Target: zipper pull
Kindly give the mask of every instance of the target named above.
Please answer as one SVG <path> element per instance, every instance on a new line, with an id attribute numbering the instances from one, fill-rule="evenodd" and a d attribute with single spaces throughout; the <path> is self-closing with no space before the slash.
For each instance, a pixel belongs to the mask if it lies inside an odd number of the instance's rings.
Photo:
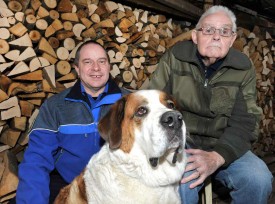
<path id="1" fill-rule="evenodd" d="M 204 87 L 207 87 L 208 82 L 207 73 L 207 67 L 205 67 L 204 72 L 205 81 L 204 82 Z"/>
<path id="2" fill-rule="evenodd" d="M 205 79 L 204 84 L 205 89 L 208 85 L 208 79 Z"/>

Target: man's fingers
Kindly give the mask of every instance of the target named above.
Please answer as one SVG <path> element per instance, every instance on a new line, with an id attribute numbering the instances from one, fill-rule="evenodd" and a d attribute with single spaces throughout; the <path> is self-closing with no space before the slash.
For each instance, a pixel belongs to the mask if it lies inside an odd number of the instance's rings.
<path id="1" fill-rule="evenodd" d="M 198 171 L 194 171 L 194 173 L 192 173 L 192 174 L 188 176 L 183 178 L 181 181 L 181 183 L 187 183 L 192 180 L 196 179 L 200 177 L 200 173 Z"/>
<path id="2" fill-rule="evenodd" d="M 194 163 L 188 163 L 185 169 L 185 172 L 191 171 L 197 169 L 198 167 L 198 165 L 197 164 L 193 162 Z"/>
<path id="3" fill-rule="evenodd" d="M 185 149 L 185 152 L 189 154 L 195 154 L 200 152 L 203 150 L 197 149 Z"/>
<path id="4" fill-rule="evenodd" d="M 199 179 L 198 179 L 194 182 L 192 184 L 191 183 L 189 187 L 192 189 L 200 185 L 204 182 L 205 178 L 204 176 L 200 176 Z"/>

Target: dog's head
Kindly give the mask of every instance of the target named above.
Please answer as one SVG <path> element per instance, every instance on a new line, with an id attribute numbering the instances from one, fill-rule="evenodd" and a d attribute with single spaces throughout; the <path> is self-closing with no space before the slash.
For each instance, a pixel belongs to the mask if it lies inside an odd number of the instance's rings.
<path id="1" fill-rule="evenodd" d="M 177 108 L 175 100 L 170 96 L 163 92 L 155 90 L 142 90 L 124 96 L 114 104 L 108 114 L 100 120 L 98 127 L 100 134 L 109 144 L 110 149 L 120 149 L 126 153 L 130 153 L 136 144 L 144 153 L 153 167 L 157 166 L 158 162 L 169 157 L 170 163 L 175 163 L 177 160 L 177 154 L 183 150 L 185 144 L 186 128 L 181 113 Z"/>

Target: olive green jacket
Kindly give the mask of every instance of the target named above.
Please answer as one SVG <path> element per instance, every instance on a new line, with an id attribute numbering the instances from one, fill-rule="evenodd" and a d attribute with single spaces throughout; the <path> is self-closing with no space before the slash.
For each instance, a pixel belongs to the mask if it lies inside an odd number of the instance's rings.
<path id="1" fill-rule="evenodd" d="M 197 50 L 197 46 L 190 41 L 179 42 L 164 54 L 160 61 L 157 69 L 154 73 L 150 81 L 149 88 L 162 90 L 174 96 L 181 108 L 188 131 L 193 142 L 199 147 L 205 150 L 214 151 L 218 152 L 225 160 L 224 166 L 228 165 L 232 162 L 240 157 L 250 149 L 252 144 L 257 138 L 259 129 L 258 127 L 262 112 L 261 108 L 256 105 L 256 80 L 255 69 L 248 57 L 242 53 L 232 48 L 229 51 L 223 62 L 215 73 L 209 79 L 205 79 L 205 75 L 198 58 L 196 54 Z"/>

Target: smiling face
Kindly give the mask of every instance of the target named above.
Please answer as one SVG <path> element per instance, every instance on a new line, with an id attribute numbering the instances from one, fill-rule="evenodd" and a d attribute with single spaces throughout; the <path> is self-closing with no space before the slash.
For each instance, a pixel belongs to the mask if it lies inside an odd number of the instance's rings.
<path id="1" fill-rule="evenodd" d="M 91 43 L 90 44 L 84 45 L 81 49 L 79 55 L 79 60 L 77 65 L 75 65 L 75 68 L 84 87 L 85 91 L 89 94 L 94 97 L 96 97 L 103 92 L 106 84 L 109 78 L 110 66 L 106 52 L 100 45 Z"/>
<path id="2" fill-rule="evenodd" d="M 222 58 L 225 57 L 233 43 L 236 38 L 236 34 L 235 33 L 228 37 L 221 36 L 219 33 L 220 30 L 216 30 L 214 34 L 212 35 L 206 35 L 201 32 L 203 31 L 193 30 L 192 35 L 192 39 L 195 44 L 197 44 L 199 53 L 203 58 L 203 60 L 206 66 L 213 64 L 217 60 Z M 202 20 L 201 25 L 202 28 L 211 27 L 213 27 L 217 29 L 223 28 L 227 28 L 231 29 L 233 25 L 229 17 L 223 12 L 216 12 L 218 13 L 211 14 L 207 16 Z"/>

